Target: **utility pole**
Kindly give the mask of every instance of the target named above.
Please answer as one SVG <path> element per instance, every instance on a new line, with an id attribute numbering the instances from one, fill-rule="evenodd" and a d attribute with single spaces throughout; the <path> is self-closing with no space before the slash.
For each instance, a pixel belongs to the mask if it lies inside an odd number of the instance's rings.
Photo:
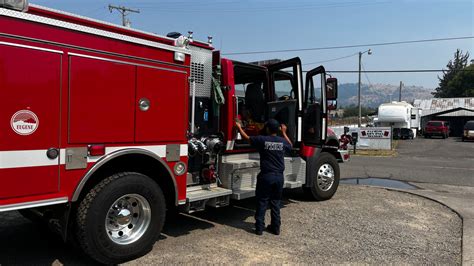
<path id="1" fill-rule="evenodd" d="M 361 113 L 362 115 L 361 108 L 361 66 L 362 52 L 359 52 L 359 60 L 358 85 L 358 126 L 360 129 L 362 122 Z"/>
<path id="2" fill-rule="evenodd" d="M 369 50 L 363 52 L 359 52 L 359 68 L 358 75 L 359 73 L 358 80 L 358 126 L 360 129 L 362 122 L 361 101 L 361 70 L 362 62 L 361 62 L 363 53 L 367 53 L 369 55 L 373 54 L 371 49 L 367 49 Z"/>
<path id="3" fill-rule="evenodd" d="M 401 102 L 402 96 L 402 91 L 403 83 L 404 82 L 400 81 L 399 96 L 399 102 Z"/>
<path id="4" fill-rule="evenodd" d="M 132 12 L 135 13 L 140 13 L 140 10 L 136 9 L 133 9 L 122 6 L 118 6 L 110 5 L 109 3 L 109 9 L 110 13 L 112 13 L 114 9 L 121 13 L 122 17 L 122 25 L 126 27 L 131 27 L 131 22 L 127 17 L 128 13 Z"/>

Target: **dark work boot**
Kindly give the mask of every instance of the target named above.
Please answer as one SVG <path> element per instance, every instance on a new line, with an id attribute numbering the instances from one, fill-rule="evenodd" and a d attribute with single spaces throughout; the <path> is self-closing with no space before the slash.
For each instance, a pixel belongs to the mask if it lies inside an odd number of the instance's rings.
<path id="1" fill-rule="evenodd" d="M 270 225 L 269 224 L 266 228 L 266 231 L 271 233 L 275 235 L 280 235 L 280 230 L 279 228 L 275 228 Z"/>
<path id="2" fill-rule="evenodd" d="M 260 236 L 261 235 L 263 234 L 263 231 L 259 230 L 255 230 L 255 234 Z"/>

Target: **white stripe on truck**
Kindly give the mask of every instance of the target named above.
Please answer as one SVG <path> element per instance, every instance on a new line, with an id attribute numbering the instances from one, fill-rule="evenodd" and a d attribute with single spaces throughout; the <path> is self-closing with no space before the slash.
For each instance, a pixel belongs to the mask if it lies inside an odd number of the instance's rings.
<path id="1" fill-rule="evenodd" d="M 0 169 L 35 167 L 61 165 L 65 165 L 65 159 L 66 149 L 61 149 L 59 158 L 55 159 L 49 159 L 47 156 L 47 150 L 26 150 L 4 151 L 0 151 Z M 134 149 L 140 149 L 149 151 L 161 157 L 166 157 L 166 145 L 150 145 L 146 146 L 134 146 L 106 147 L 106 155 L 120 150 L 133 148 Z M 188 148 L 187 144 L 180 144 L 180 156 L 188 156 Z M 88 163 L 98 162 L 97 161 L 104 156 L 98 156 L 94 157 L 88 157 Z"/>

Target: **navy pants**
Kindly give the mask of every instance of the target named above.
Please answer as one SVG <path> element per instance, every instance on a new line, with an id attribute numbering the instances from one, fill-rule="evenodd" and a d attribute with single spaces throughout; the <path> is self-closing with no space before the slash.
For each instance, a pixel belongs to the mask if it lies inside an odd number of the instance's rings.
<path id="1" fill-rule="evenodd" d="M 282 174 L 277 174 L 273 173 L 269 174 L 262 174 L 260 173 L 257 178 L 256 197 L 257 202 L 256 211 L 255 217 L 256 223 L 255 222 L 256 231 L 263 231 L 265 227 L 265 213 L 269 204 L 271 209 L 271 224 L 272 228 L 280 230 L 281 221 L 280 214 L 280 204 L 282 196 L 284 179 Z"/>

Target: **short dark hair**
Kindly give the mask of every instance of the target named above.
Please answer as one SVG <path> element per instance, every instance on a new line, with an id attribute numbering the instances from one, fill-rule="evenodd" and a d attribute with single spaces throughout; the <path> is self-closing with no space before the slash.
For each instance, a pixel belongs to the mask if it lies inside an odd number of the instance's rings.
<path id="1" fill-rule="evenodd" d="M 280 124 L 277 120 L 273 119 L 269 119 L 266 123 L 266 125 L 265 125 L 269 132 L 269 133 L 274 134 L 278 133 L 280 129 Z"/>

